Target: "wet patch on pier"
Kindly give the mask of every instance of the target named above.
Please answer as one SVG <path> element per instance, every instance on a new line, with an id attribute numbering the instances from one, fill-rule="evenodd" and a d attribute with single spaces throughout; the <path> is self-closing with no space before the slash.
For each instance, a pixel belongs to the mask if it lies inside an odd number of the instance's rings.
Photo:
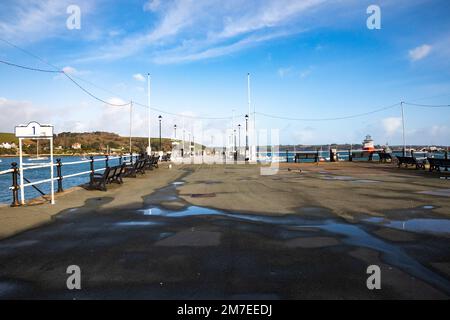
<path id="1" fill-rule="evenodd" d="M 394 220 L 385 218 L 375 217 L 364 219 L 365 222 L 381 225 L 385 227 L 406 231 L 421 233 L 427 233 L 441 235 L 450 237 L 450 219 L 443 219 L 421 218 L 406 219 L 400 220 Z"/>
<path id="2" fill-rule="evenodd" d="M 450 189 L 434 189 L 436 190 L 431 190 L 416 192 L 420 194 L 421 194 L 437 196 L 446 197 L 450 197 Z"/>

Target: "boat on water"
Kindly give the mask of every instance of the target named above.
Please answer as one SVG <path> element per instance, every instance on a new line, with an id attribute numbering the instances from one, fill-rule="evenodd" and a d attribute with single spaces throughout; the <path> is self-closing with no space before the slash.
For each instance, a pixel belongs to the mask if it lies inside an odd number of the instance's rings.
<path id="1" fill-rule="evenodd" d="M 28 158 L 27 161 L 37 161 L 48 160 L 48 157 L 35 157 L 31 158 Z"/>
<path id="2" fill-rule="evenodd" d="M 366 135 L 366 137 L 363 142 L 363 150 L 366 151 L 371 151 L 371 152 L 375 151 L 374 142 L 370 135 Z"/>
<path id="3" fill-rule="evenodd" d="M 32 166 L 45 165 L 49 164 L 46 162 L 36 162 L 38 161 L 42 161 L 50 159 L 48 158 L 50 157 L 43 156 L 39 156 L 39 140 L 37 140 L 36 147 L 36 157 L 31 157 L 27 159 L 28 163 L 26 162 L 23 163 L 24 166 Z"/>
<path id="4" fill-rule="evenodd" d="M 36 157 L 31 157 L 26 160 L 29 161 L 40 161 L 47 160 L 50 158 L 43 156 L 39 156 L 39 140 L 37 140 L 36 147 Z M 33 165 L 36 165 L 36 163 L 33 163 Z"/>
<path id="5" fill-rule="evenodd" d="M 23 162 L 22 165 L 25 166 L 34 166 L 47 165 L 50 163 L 46 162 L 30 162 L 32 163 Z"/>

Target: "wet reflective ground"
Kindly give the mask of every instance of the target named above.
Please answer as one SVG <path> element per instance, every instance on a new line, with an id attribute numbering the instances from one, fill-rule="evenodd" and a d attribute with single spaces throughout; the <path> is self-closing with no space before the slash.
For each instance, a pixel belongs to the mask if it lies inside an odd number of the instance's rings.
<path id="1" fill-rule="evenodd" d="M 450 297 L 450 286 L 447 268 L 450 260 L 450 236 L 447 221 L 418 220 L 424 210 L 431 211 L 433 207 L 415 208 L 413 219 L 402 222 L 373 218 L 354 224 L 339 219 L 326 209 L 318 207 L 300 207 L 297 214 L 278 216 L 223 211 L 190 205 L 180 198 L 176 188 L 184 184 L 182 179 L 146 197 L 144 207 L 138 210 L 120 209 L 87 212 L 82 208 L 73 208 L 58 216 L 52 224 L 28 231 L 0 242 L 0 298 L 80 298 L 198 299 L 202 298 L 237 299 L 365 298 L 374 299 L 422 298 L 429 299 Z M 66 267 L 74 264 L 80 266 L 82 274 L 82 290 L 72 292 L 66 288 Z M 378 264 L 382 271 L 382 289 L 373 291 L 366 289 L 367 265 Z M 109 201 L 101 198 L 89 201 Z"/>

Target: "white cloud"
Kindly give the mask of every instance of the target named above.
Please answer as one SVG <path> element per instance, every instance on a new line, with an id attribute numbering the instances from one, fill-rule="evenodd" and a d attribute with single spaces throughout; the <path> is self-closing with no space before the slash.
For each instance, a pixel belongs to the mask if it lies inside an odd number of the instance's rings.
<path id="1" fill-rule="evenodd" d="M 299 17 L 322 4 L 325 0 L 280 0 L 276 1 L 264 0 L 253 2 L 242 0 L 230 0 L 226 2 L 219 0 L 174 0 L 158 7 L 154 1 L 145 3 L 147 7 L 158 8 L 155 14 L 158 21 L 154 28 L 146 32 L 133 34 L 111 45 L 107 45 L 94 52 L 78 61 L 107 60 L 120 59 L 142 51 L 152 47 L 150 59 L 154 62 L 163 64 L 193 61 L 227 55 L 273 39 L 304 32 Z"/>
<path id="2" fill-rule="evenodd" d="M 78 72 L 76 68 L 68 66 L 64 67 L 63 66 L 62 71 L 63 71 L 68 74 L 76 74 Z"/>
<path id="3" fill-rule="evenodd" d="M 61 0 L 57 1 L 49 0 L 19 0 L 15 1 L 4 1 L 0 2 L 0 33 L 4 39 L 14 41 L 15 43 L 22 42 L 36 42 L 45 39 L 61 35 L 69 30 L 66 27 L 66 20 L 68 16 L 66 10 L 69 5 L 73 4 L 71 0 Z M 76 5 L 80 6 L 82 15 L 85 18 L 92 8 L 95 2 L 84 0 L 77 0 Z"/>
<path id="4" fill-rule="evenodd" d="M 293 134 L 298 144 L 311 144 L 317 141 L 318 136 L 315 128 L 309 127 L 305 127 L 305 128 L 298 130 L 294 131 Z"/>
<path id="5" fill-rule="evenodd" d="M 400 129 L 402 125 L 402 121 L 401 117 L 390 117 L 382 119 L 382 125 L 387 135 L 387 136 L 391 136 L 395 133 Z"/>
<path id="6" fill-rule="evenodd" d="M 183 45 L 174 49 L 161 52 L 153 59 L 154 62 L 160 64 L 165 64 L 187 62 L 195 61 L 228 55 L 254 46 L 262 42 L 288 35 L 288 33 L 282 32 L 276 32 L 261 36 L 257 35 L 252 35 L 242 39 L 229 45 L 213 46 L 210 48 L 203 43 L 192 45 Z M 191 53 L 185 52 L 187 51 L 194 51 Z"/>
<path id="7" fill-rule="evenodd" d="M 142 82 L 145 82 L 146 80 L 144 76 L 142 74 L 138 73 L 136 74 L 134 74 L 133 77 L 135 80 Z"/>
<path id="8" fill-rule="evenodd" d="M 66 66 L 61 69 L 61 70 L 68 75 L 75 76 L 80 76 L 90 74 L 90 71 L 86 70 L 79 70 L 73 67 L 69 66 Z M 66 77 L 62 74 L 58 73 L 54 78 L 55 79 L 66 79 Z"/>
<path id="9" fill-rule="evenodd" d="M 144 5 L 143 7 L 144 11 L 157 11 L 161 4 L 161 1 L 159 0 L 148 0 Z"/>
<path id="10" fill-rule="evenodd" d="M 427 44 L 423 44 L 423 45 L 417 47 L 413 49 L 409 50 L 409 57 L 411 61 L 417 61 L 422 59 L 429 55 L 433 47 Z"/>
<path id="11" fill-rule="evenodd" d="M 43 123 L 55 123 L 55 118 L 60 114 L 57 112 L 52 112 L 46 107 L 40 106 L 38 107 L 34 105 L 29 101 L 25 101 L 11 100 L 0 96 L 0 114 L 8 116 L 0 116 L 0 132 L 14 132 L 14 127 L 19 124 L 25 124 L 31 121 L 37 121 Z M 50 120 L 48 117 L 49 113 L 51 116 Z"/>
<path id="12" fill-rule="evenodd" d="M 306 69 L 301 71 L 300 74 L 300 78 L 304 79 L 305 78 L 309 76 L 312 72 L 313 67 L 309 67 Z"/>
<path id="13" fill-rule="evenodd" d="M 279 76 L 279 77 L 284 78 L 284 77 L 292 72 L 292 67 L 282 67 L 277 70 L 277 72 Z"/>

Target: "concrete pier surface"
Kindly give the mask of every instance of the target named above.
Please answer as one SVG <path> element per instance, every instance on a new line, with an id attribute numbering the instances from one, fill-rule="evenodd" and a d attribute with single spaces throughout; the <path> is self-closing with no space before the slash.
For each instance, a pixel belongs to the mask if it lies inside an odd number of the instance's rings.
<path id="1" fill-rule="evenodd" d="M 0 207 L 0 298 L 39 298 L 88 299 L 117 298 L 172 299 L 301 299 L 305 298 L 334 299 L 449 299 L 450 292 L 450 182 L 441 178 L 449 173 L 430 173 L 420 170 L 397 168 L 391 164 L 341 162 L 313 164 L 281 164 L 274 175 L 261 175 L 261 166 L 240 164 L 214 165 L 163 165 L 135 179 L 128 178 L 123 185 L 111 185 L 107 192 L 87 190 L 77 187 L 57 196 L 55 205 L 37 204 L 18 208 Z M 66 268 L 75 264 L 81 268 L 81 290 L 68 290 Z M 369 290 L 366 284 L 370 264 L 381 268 L 381 290 Z"/>

